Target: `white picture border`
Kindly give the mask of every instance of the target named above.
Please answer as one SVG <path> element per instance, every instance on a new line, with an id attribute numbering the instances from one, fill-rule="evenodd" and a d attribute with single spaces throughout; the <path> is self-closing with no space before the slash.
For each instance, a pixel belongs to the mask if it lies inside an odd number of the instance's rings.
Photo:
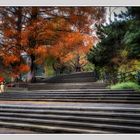
<path id="1" fill-rule="evenodd" d="M 0 6 L 140 6 L 140 0 L 0 0 Z M 96 135 L 98 134 L 86 135 L 82 134 L 78 135 L 72 134 L 73 135 L 61 134 L 60 135 L 54 134 L 48 134 L 42 135 L 38 134 L 32 135 L 34 134 L 29 135 L 29 134 L 22 135 L 16 134 L 0 134 L 0 139 L 3 140 L 29 140 L 27 139 L 34 140 L 72 140 L 76 139 L 77 140 L 102 140 L 100 139 L 105 140 L 139 140 L 140 138 L 140 134 L 132 134 L 134 135 L 129 134 L 125 135 L 119 134 L 112 134 L 106 135 L 102 134 Z"/>
<path id="2" fill-rule="evenodd" d="M 0 0 L 0 6 L 14 6 L 12 5 L 17 6 L 140 6 L 140 0 Z"/>

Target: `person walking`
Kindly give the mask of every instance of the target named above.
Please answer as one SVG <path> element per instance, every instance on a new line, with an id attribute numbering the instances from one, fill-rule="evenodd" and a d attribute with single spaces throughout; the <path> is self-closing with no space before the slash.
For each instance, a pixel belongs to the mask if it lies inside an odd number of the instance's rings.
<path id="1" fill-rule="evenodd" d="M 4 82 L 1 82 L 0 87 L 0 93 L 3 93 L 5 91 L 5 87 Z"/>
<path id="2" fill-rule="evenodd" d="M 2 77 L 0 77 L 0 93 L 3 93 L 5 91 L 4 78 Z"/>

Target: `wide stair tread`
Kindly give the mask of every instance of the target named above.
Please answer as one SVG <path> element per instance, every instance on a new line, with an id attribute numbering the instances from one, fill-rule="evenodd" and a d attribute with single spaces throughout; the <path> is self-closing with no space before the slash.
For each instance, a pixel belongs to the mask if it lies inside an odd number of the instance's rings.
<path id="1" fill-rule="evenodd" d="M 22 113 L 18 114 L 20 113 L 15 113 L 7 112 L 9 113 L 5 112 L 7 113 L 0 113 L 1 116 L 4 117 L 11 117 L 15 118 L 17 117 L 28 118 L 45 119 L 47 120 L 51 119 L 60 120 L 68 120 L 76 122 L 92 122 L 90 123 L 94 122 L 103 123 L 107 122 L 111 124 L 113 123 L 116 124 L 114 123 L 120 124 L 124 124 L 129 126 L 130 125 L 140 125 L 140 119 L 139 121 L 137 117 L 137 119 L 133 120 L 132 115 L 131 118 L 127 118 L 127 120 L 124 118 L 112 118 L 105 115 L 107 114 L 104 114 L 104 119 L 103 117 L 91 116 L 77 116 L 77 114 L 70 115 L 68 114 L 60 114 L 62 115 L 54 114 L 56 115 L 48 114 L 32 114 L 28 113 L 26 114 Z"/>
<path id="2" fill-rule="evenodd" d="M 92 123 L 82 122 L 78 123 L 80 122 L 75 122 L 67 120 L 66 121 L 64 120 L 53 120 L 55 119 L 49 120 L 36 119 L 32 118 L 24 118 L 20 117 L 16 118 L 6 117 L 0 117 L 0 121 L 13 122 L 22 122 L 32 124 L 32 123 L 34 124 L 38 123 L 37 124 L 45 125 L 45 126 L 49 124 L 49 125 L 56 126 L 67 126 L 71 128 L 75 127 L 78 128 L 82 128 L 80 129 L 84 128 L 95 129 L 107 130 L 107 131 L 111 130 L 115 130 L 117 132 L 122 131 L 127 133 L 134 132 L 140 132 L 140 127 L 136 126 L 132 126 L 118 125 L 102 123 L 101 124 L 99 123 L 94 123 L 96 122 Z"/>
<path id="3" fill-rule="evenodd" d="M 5 126 L 8 128 L 19 129 L 23 130 L 23 129 L 32 131 L 38 133 L 60 133 L 58 134 L 63 133 L 82 133 L 83 135 L 83 133 L 87 134 L 85 133 L 98 134 L 108 134 L 111 132 L 109 131 L 101 130 L 87 129 L 81 128 L 83 129 L 73 128 L 62 126 L 53 126 L 48 124 L 46 127 L 45 125 L 33 124 L 27 123 L 23 122 L 25 123 L 20 122 L 16 123 L 17 122 L 12 123 L 14 122 L 10 123 L 12 122 L 6 122 L 0 121 L 0 126 L 6 127 Z M 113 131 L 112 131 L 112 133 L 118 133 Z"/>
<path id="4" fill-rule="evenodd" d="M 70 107 L 48 107 L 34 106 L 12 105 L 1 105 L 0 108 L 0 124 L 3 128 L 4 126 L 5 125 L 1 123 L 11 123 L 11 127 L 17 124 L 19 125 L 19 128 L 30 129 L 37 132 L 37 131 L 49 133 L 82 133 L 139 133 L 140 131 L 140 126 L 139 128 L 140 120 L 140 108 L 135 108 L 135 105 L 130 107 L 131 108 L 127 108 L 127 104 L 125 107 L 96 107 L 88 108 L 84 107 L 80 108 Z M 51 127 L 54 127 L 53 132 L 51 131 Z M 27 127 L 21 124 L 25 124 L 29 125 Z M 36 125 L 36 127 L 32 127 L 32 125 Z M 42 130 L 41 127 L 45 127 Z M 16 125 L 15 128 L 17 128 Z"/>

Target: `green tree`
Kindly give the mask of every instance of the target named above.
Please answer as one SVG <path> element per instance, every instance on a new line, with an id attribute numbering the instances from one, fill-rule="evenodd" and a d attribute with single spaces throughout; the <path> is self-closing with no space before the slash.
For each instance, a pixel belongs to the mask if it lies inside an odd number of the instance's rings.
<path id="1" fill-rule="evenodd" d="M 126 12 L 122 12 L 122 13 L 118 15 L 114 14 L 116 18 L 115 21 L 114 21 L 107 25 L 103 25 L 97 26 L 97 35 L 100 41 L 97 45 L 93 47 L 91 51 L 88 55 L 88 58 L 91 63 L 95 64 L 96 68 L 111 75 L 111 77 L 112 81 L 114 76 L 115 77 L 118 72 L 125 72 L 138 69 L 136 66 L 138 63 L 140 55 L 140 31 L 139 27 L 140 25 L 139 14 L 139 10 L 140 8 L 130 7 Z"/>

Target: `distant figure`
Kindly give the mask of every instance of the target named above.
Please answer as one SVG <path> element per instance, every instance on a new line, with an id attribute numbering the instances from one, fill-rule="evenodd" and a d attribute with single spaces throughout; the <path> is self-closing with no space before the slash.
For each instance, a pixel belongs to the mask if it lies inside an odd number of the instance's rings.
<path id="1" fill-rule="evenodd" d="M 99 80 L 99 75 L 96 69 L 93 71 L 93 74 L 96 80 Z"/>
<path id="2" fill-rule="evenodd" d="M 4 82 L 1 82 L 0 87 L 0 93 L 3 93 L 5 91 L 5 87 Z"/>

